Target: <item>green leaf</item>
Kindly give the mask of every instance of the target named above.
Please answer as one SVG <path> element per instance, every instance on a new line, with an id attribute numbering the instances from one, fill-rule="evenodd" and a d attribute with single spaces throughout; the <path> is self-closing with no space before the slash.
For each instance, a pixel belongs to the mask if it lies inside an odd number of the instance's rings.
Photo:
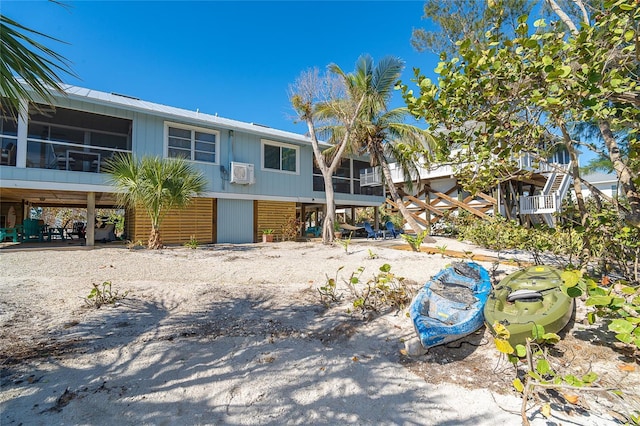
<path id="1" fill-rule="evenodd" d="M 592 72 L 589 76 L 588 78 L 590 83 L 594 84 L 602 80 L 602 75 L 598 73 L 594 72 Z"/>
<path id="2" fill-rule="evenodd" d="M 612 307 L 618 308 L 623 306 L 625 303 L 625 299 L 623 298 L 618 297 L 614 297 L 611 302 L 610 305 Z"/>
<path id="3" fill-rule="evenodd" d="M 622 342 L 627 344 L 631 344 L 633 340 L 632 336 L 628 333 L 619 333 L 615 335 L 616 339 L 617 339 Z"/>
<path id="4" fill-rule="evenodd" d="M 586 306 L 608 306 L 611 302 L 613 297 L 609 296 L 590 296 L 586 301 Z"/>
<path id="5" fill-rule="evenodd" d="M 560 341 L 560 337 L 558 334 L 554 333 L 545 333 L 542 335 L 542 339 L 547 343 L 552 344 L 556 344 Z"/>
<path id="6" fill-rule="evenodd" d="M 580 278 L 579 272 L 574 270 L 566 270 L 561 273 L 561 278 L 563 282 L 566 287 L 572 287 L 576 286 L 579 282 Z"/>
<path id="7" fill-rule="evenodd" d="M 579 387 L 583 386 L 583 382 L 579 379 L 573 375 L 568 375 L 564 377 L 565 382 L 570 385 L 573 386 L 579 386 Z"/>
<path id="8" fill-rule="evenodd" d="M 615 319 L 608 325 L 608 329 L 613 332 L 620 333 L 631 333 L 635 327 L 632 323 L 624 319 Z"/>
<path id="9" fill-rule="evenodd" d="M 542 325 L 534 324 L 532 327 L 532 332 L 531 334 L 534 340 L 537 340 L 541 338 L 545 332 L 544 328 Z"/>
<path id="10" fill-rule="evenodd" d="M 629 42 L 634 38 L 635 34 L 633 30 L 627 30 L 624 34 L 624 38 L 626 42 Z"/>
<path id="11" fill-rule="evenodd" d="M 539 19 L 535 21 L 533 25 L 537 28 L 542 28 L 546 27 L 546 23 L 544 19 Z"/>
<path id="12" fill-rule="evenodd" d="M 577 286 L 573 286 L 575 287 L 566 288 L 566 290 L 565 290 L 567 295 L 572 298 L 576 298 L 580 297 L 583 293 L 581 289 Z"/>
<path id="13" fill-rule="evenodd" d="M 536 366 L 536 370 L 539 374 L 543 375 L 547 375 L 551 370 L 550 366 L 547 360 L 545 359 L 539 359 L 537 362 Z"/>
<path id="14" fill-rule="evenodd" d="M 561 73 L 561 77 L 566 77 L 570 75 L 572 71 L 571 67 L 565 65 L 559 68 L 562 72 Z"/>
<path id="15" fill-rule="evenodd" d="M 589 372 L 582 377 L 582 381 L 586 383 L 591 383 L 595 382 L 598 378 L 598 376 L 597 374 L 593 372 Z"/>
<path id="16" fill-rule="evenodd" d="M 516 344 L 515 351 L 516 355 L 520 358 L 524 358 L 526 355 L 526 348 L 524 345 L 520 344 L 518 344 L 517 346 Z"/>
<path id="17" fill-rule="evenodd" d="M 391 266 L 389 264 L 385 263 L 379 269 L 380 271 L 385 272 L 389 272 L 391 268 Z"/>
<path id="18" fill-rule="evenodd" d="M 530 370 L 526 372 L 528 373 L 527 374 L 534 379 L 539 381 L 543 379 L 542 378 L 538 373 L 539 372 Z"/>

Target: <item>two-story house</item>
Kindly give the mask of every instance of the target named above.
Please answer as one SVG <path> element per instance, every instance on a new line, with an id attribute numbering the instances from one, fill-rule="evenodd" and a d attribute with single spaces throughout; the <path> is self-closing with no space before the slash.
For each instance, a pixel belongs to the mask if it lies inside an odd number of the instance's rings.
<path id="1" fill-rule="evenodd" d="M 113 188 L 103 169 L 106 160 L 116 153 L 129 153 L 136 157 L 155 156 L 163 158 L 186 157 L 208 180 L 206 192 L 196 199 L 188 209 L 168 213 L 161 227 L 163 242 L 176 244 L 188 241 L 192 236 L 202 243 L 241 243 L 258 242 L 263 229 L 272 229 L 279 235 L 285 222 L 297 218 L 303 223 L 309 212 L 320 211 L 326 202 L 322 177 L 315 174 L 311 142 L 308 137 L 259 125 L 153 103 L 132 97 L 66 85 L 64 95 L 56 95 L 54 105 L 23 101 L 18 120 L 5 114 L 0 122 L 2 157 L 0 168 L 0 213 L 4 227 L 8 210 L 13 207 L 20 224 L 32 208 L 48 206 L 86 208 L 88 223 L 94 223 L 95 208 L 116 208 Z M 340 208 L 378 206 L 384 202 L 383 189 L 360 185 L 360 172 L 369 166 L 366 159 L 346 158 L 334 179 L 336 205 Z M 151 224 L 142 209 L 126 211 L 126 237 L 132 241 L 147 240 Z M 87 229 L 87 245 L 93 245 L 93 231 Z"/>
<path id="2" fill-rule="evenodd" d="M 402 197 L 402 201 L 407 207 L 416 221 L 425 229 L 433 228 L 437 231 L 439 221 L 452 214 L 456 215 L 462 212 L 485 220 L 496 213 L 510 219 L 518 220 L 524 224 L 544 223 L 552 227 L 555 226 L 555 214 L 562 209 L 562 201 L 567 194 L 572 180 L 569 172 L 571 164 L 567 151 L 560 148 L 545 161 L 535 161 L 531 155 L 524 153 L 513 159 L 517 165 L 512 176 L 486 191 L 471 194 L 463 190 L 457 178 L 458 165 L 454 163 L 441 163 L 420 167 L 418 175 L 413 177 L 413 184 L 410 189 L 405 183 L 406 180 L 401 168 L 391 164 L 392 179 Z M 363 172 L 362 181 L 374 187 L 382 184 L 379 170 L 369 168 Z M 391 211 L 397 211 L 397 206 L 392 200 L 386 199 Z"/>

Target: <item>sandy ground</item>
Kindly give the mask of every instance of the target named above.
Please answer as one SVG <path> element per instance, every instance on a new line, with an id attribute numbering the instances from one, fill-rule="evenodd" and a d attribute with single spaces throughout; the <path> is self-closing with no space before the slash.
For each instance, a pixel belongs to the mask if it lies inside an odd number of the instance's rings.
<path id="1" fill-rule="evenodd" d="M 415 332 L 406 311 L 390 311 L 366 321 L 348 314 L 349 303 L 344 280 L 359 267 L 365 267 L 363 278 L 372 277 L 383 263 L 391 264 L 391 271 L 414 282 L 416 289 L 455 258 L 393 248 L 402 241 L 352 241 L 347 254 L 342 246 L 325 246 L 318 242 L 233 245 L 214 245 L 193 250 L 179 247 L 158 251 L 130 250 L 121 246 L 101 246 L 97 249 L 1 251 L 0 316 L 0 425 L 42 425 L 243 424 L 520 425 L 521 400 L 512 389 L 513 368 L 497 353 L 485 328 L 462 340 L 413 357 L 405 355 L 405 343 L 415 341 Z M 565 359 L 570 365 L 579 355 L 591 357 L 579 364 L 598 372 L 608 383 L 638 393 L 639 374 L 632 359 L 610 345 L 594 346 L 588 342 L 596 332 L 575 321 L 565 340 Z M 572 406 L 551 399 L 552 417 L 546 420 L 539 411 L 541 401 L 533 401 L 527 413 L 532 425 L 617 425 L 617 403 L 608 396 L 592 395 Z M 92 285 L 110 281 L 115 292 L 131 292 L 114 307 L 89 308 L 85 301 Z M 326 308 L 320 301 L 317 289 L 337 274 L 343 301 Z M 440 237 L 434 246 L 490 256 L 496 254 Z M 498 278 L 514 270 L 511 266 L 480 262 Z"/>

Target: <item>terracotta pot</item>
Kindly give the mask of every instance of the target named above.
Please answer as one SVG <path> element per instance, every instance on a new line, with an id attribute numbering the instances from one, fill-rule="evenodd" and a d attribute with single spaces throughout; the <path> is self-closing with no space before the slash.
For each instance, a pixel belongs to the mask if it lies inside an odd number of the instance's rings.
<path id="1" fill-rule="evenodd" d="M 263 234 L 262 237 L 263 237 L 263 241 L 264 243 L 269 242 L 273 242 L 273 234 Z"/>

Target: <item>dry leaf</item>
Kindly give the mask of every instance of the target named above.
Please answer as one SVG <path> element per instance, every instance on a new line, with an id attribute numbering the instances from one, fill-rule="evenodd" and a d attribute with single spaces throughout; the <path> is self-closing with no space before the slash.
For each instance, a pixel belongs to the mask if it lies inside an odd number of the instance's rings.
<path id="1" fill-rule="evenodd" d="M 359 359 L 357 356 L 354 356 L 352 359 L 352 361 L 356 362 L 360 360 Z"/>
<path id="2" fill-rule="evenodd" d="M 574 405 L 578 403 L 579 397 L 576 395 L 569 394 L 565 394 L 563 393 L 562 395 L 566 401 L 570 403 L 570 404 L 574 404 Z"/>
<path id="3" fill-rule="evenodd" d="M 627 372 L 634 372 L 635 370 L 635 366 L 631 364 L 619 364 L 618 367 L 619 370 Z"/>
<path id="4" fill-rule="evenodd" d="M 405 356 L 409 355 L 408 354 L 407 350 L 405 349 L 400 349 L 400 353 Z"/>

